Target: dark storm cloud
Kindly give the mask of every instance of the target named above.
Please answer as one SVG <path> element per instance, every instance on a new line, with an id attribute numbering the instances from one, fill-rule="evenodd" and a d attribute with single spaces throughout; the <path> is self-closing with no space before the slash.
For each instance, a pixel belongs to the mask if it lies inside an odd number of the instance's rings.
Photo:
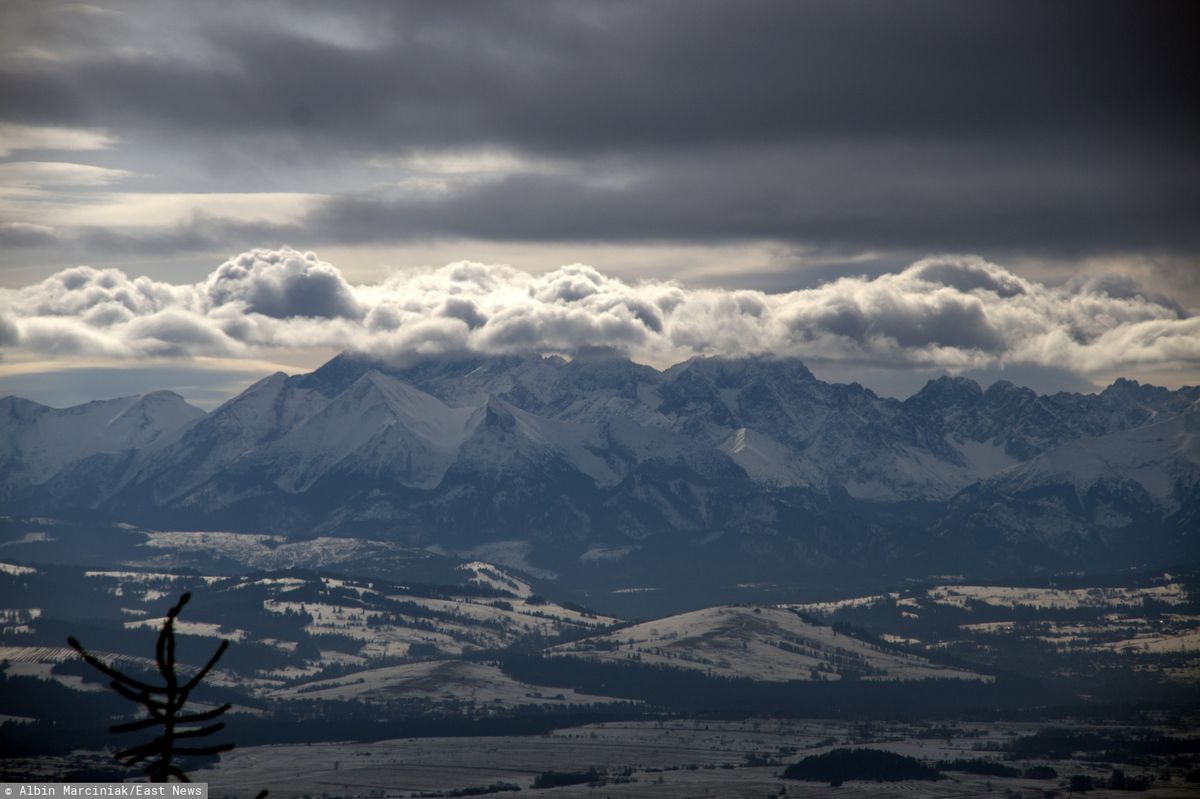
<path id="1" fill-rule="evenodd" d="M 994 272 L 974 263 L 958 263 L 942 261 L 931 263 L 921 268 L 917 276 L 921 279 L 955 288 L 966 293 L 979 287 L 995 293 L 1002 297 L 1010 297 L 1023 293 L 1025 289 L 1020 282 L 1005 275 L 998 275 Z"/>
<path id="2" fill-rule="evenodd" d="M 321 39 L 319 15 L 302 24 L 283 24 L 323 10 L 310 4 L 260 4 L 251 12 L 231 4 L 179 5 L 177 17 L 163 19 L 165 43 L 180 28 L 206 45 L 204 58 L 181 59 L 152 41 L 125 42 L 123 51 L 84 46 L 102 37 L 94 16 L 58 14 L 53 7 L 25 6 L 38 22 L 33 31 L 61 50 L 78 46 L 84 57 L 67 63 L 8 65 L 2 83 L 10 114 L 43 122 L 159 124 L 194 131 L 285 131 L 299 126 L 341 142 L 391 147 L 503 141 L 528 149 L 572 152 L 831 136 L 949 135 L 1068 131 L 1074 135 L 1141 135 L 1154 126 L 1185 145 L 1197 119 L 1187 99 L 1197 73 L 1180 4 L 1052 3 L 867 3 L 687 2 L 555 4 L 515 2 L 461 3 L 344 3 L 335 15 L 356 21 L 364 41 L 349 44 Z M 109 17 L 104 22 L 110 37 L 121 40 L 136 23 Z M 119 3 L 114 7 L 135 15 L 138 7 Z"/>
<path id="3" fill-rule="evenodd" d="M 822 333 L 829 333 L 863 344 L 874 338 L 887 337 L 903 348 L 917 350 L 934 345 L 994 352 L 1004 347 L 1002 337 L 990 324 L 981 304 L 972 300 L 964 301 L 959 298 L 941 298 L 936 302 L 923 307 L 914 305 L 905 298 L 896 301 L 889 298 L 868 312 L 855 304 L 846 303 L 824 308 L 814 313 L 801 313 L 793 320 L 793 331 L 806 340 L 814 340 Z"/>
<path id="4" fill-rule="evenodd" d="M 296 227 L 204 218 L 166 231 L 74 231 L 68 240 L 104 250 L 235 248 L 284 239 L 301 246 L 457 236 L 498 240 L 563 241 L 770 239 L 854 249 L 957 250 L 1078 254 L 1199 250 L 1200 114 L 1192 97 L 1199 76 L 1183 3 L 726 3 L 360 3 L 114 5 L 115 14 L 39 2 L 9 7 L 8 57 L 0 60 L 0 119 L 15 123 L 99 128 L 124 141 L 218 153 L 215 162 L 257 162 L 265 172 L 290 170 L 297 162 L 335 169 L 347 159 L 490 147 L 553 165 L 488 180 L 451 181 L 443 192 L 350 190 L 333 197 Z M 10 231 L 23 247 L 60 246 L 62 238 L 24 228 Z"/>
<path id="5" fill-rule="evenodd" d="M 983 161 L 966 149 L 884 144 L 873 146 L 839 146 L 797 153 L 776 147 L 744 153 L 726 153 L 705 163 L 685 157 L 606 160 L 553 173 L 527 172 L 453 183 L 435 191 L 389 188 L 339 194 L 318 201 L 294 223 L 265 223 L 202 216 L 167 227 L 79 228 L 52 239 L 58 247 L 73 247 L 81 256 L 117 252 L 167 253 L 182 250 L 228 250 L 269 241 L 287 241 L 309 249 L 335 242 L 357 244 L 443 238 L 528 242 L 776 240 L 853 252 L 856 247 L 911 252 L 975 250 L 1077 256 L 1091 253 L 1200 250 L 1200 169 L 1153 159 L 1114 158 L 1100 174 L 1089 159 L 1069 154 L 1011 152 L 1012 159 L 1025 159 L 1021 169 Z M 963 272 L 954 278 L 964 288 L 988 285 L 984 276 Z M 1016 290 L 1006 285 L 989 287 L 999 292 Z M 848 179 L 857 170 L 870 177 Z"/>
<path id="6" fill-rule="evenodd" d="M 1010 162 L 1025 161 L 1019 171 L 962 149 L 886 144 L 857 147 L 841 145 L 796 152 L 778 148 L 746 153 L 721 153 L 706 160 L 667 156 L 559 174 L 521 174 L 438 193 L 370 193 L 336 197 L 315 210 L 301 228 L 339 241 L 379 241 L 431 234 L 505 240 L 707 240 L 752 238 L 816 243 L 937 249 L 1004 248 L 1053 251 L 1152 249 L 1171 244 L 1188 248 L 1200 247 L 1200 227 L 1192 224 L 1200 207 L 1200 163 L 1193 167 L 1166 160 L 1115 158 L 1098 174 L 1091 160 L 1067 153 L 1010 151 Z"/>

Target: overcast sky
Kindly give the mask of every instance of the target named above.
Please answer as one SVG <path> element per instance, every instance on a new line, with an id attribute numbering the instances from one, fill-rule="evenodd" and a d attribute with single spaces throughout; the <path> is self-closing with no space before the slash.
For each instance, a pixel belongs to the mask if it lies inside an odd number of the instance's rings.
<path id="1" fill-rule="evenodd" d="M 819 374 L 903 396 L 937 373 L 1010 378 L 1042 390 L 1090 390 L 1122 375 L 1172 386 L 1200 382 L 1200 112 L 1194 96 L 1200 77 L 1185 3 L 509 2 L 70 3 L 5 0 L 0 14 L 0 391 L 59 404 L 165 386 L 208 406 L 268 371 L 305 369 L 347 346 L 398 358 L 455 351 L 558 351 L 609 345 L 660 367 L 691 356 L 772 353 L 804 358 Z"/>

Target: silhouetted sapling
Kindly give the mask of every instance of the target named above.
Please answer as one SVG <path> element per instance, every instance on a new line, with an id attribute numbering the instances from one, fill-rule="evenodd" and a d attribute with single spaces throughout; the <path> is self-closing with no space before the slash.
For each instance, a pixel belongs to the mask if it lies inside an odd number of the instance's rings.
<path id="1" fill-rule="evenodd" d="M 67 642 L 90 665 L 112 679 L 110 685 L 118 694 L 146 708 L 148 718 L 112 726 L 110 732 L 123 733 L 158 728 L 161 732 L 151 741 L 119 752 L 115 757 L 128 767 L 155 757 L 145 768 L 152 782 L 168 782 L 172 775 L 182 782 L 190 782 L 189 778 L 172 760 L 177 756 L 186 755 L 207 756 L 233 750 L 234 744 L 199 746 L 178 745 L 180 740 L 187 742 L 209 736 L 223 729 L 225 725 L 221 722 L 195 727 L 215 720 L 231 708 L 229 703 L 206 711 L 193 713 L 183 713 L 190 694 L 208 674 L 229 646 L 229 640 L 223 640 L 204 667 L 182 685 L 176 671 L 174 622 L 190 597 L 190 593 L 184 593 L 168 613 L 157 641 L 155 659 L 165 684 L 154 686 L 123 673 L 104 663 L 85 649 L 73 636 Z"/>

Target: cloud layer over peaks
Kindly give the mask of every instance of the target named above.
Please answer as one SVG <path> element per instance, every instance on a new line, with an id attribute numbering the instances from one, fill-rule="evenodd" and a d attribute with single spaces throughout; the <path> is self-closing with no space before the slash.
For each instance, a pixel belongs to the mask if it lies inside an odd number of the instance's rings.
<path id="1" fill-rule="evenodd" d="M 1200 323 L 1167 299 L 1144 292 L 1126 276 L 1094 276 L 1055 287 L 1032 281 L 975 256 L 940 256 L 923 259 L 898 272 L 873 277 L 845 277 L 814 288 L 777 294 L 743 290 L 695 289 L 666 281 L 625 282 L 578 263 L 536 276 L 509 266 L 458 261 L 437 269 L 397 273 L 376 284 L 350 285 L 335 267 L 309 251 L 254 249 L 224 262 L 201 283 L 179 286 L 87 265 L 64 270 L 33 286 L 0 292 L 0 348 L 26 358 L 66 355 L 117 359 L 200 356 L 252 356 L 276 348 L 324 347 L 359 350 L 394 358 L 454 352 L 572 352 L 587 347 L 614 347 L 639 360 L 663 365 L 698 355 L 787 354 L 818 362 L 906 368 L 917 366 L 957 370 L 1026 365 L 1068 369 L 1084 375 L 1146 367 L 1193 370 L 1200 362 Z"/>

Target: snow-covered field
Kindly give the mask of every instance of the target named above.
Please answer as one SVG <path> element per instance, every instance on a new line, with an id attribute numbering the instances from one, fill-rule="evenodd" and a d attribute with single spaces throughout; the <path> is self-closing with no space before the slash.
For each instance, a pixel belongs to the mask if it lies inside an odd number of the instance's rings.
<path id="1" fill-rule="evenodd" d="M 511 593 L 520 598 L 526 599 L 533 595 L 533 590 L 529 583 L 505 572 L 492 564 L 482 561 L 472 561 L 458 567 L 458 571 L 469 573 L 471 582 L 490 588 Z"/>
<path id="2" fill-rule="evenodd" d="M 326 576 L 264 575 L 234 578 L 124 568 L 81 572 L 81 597 L 90 592 L 117 599 L 106 603 L 111 629 L 154 632 L 163 625 L 165 611 L 184 590 L 197 593 L 174 627 L 181 639 L 228 639 L 236 645 L 264 647 L 260 654 L 240 663 L 240 677 L 220 673 L 213 679 L 226 684 L 241 678 L 250 691 L 268 690 L 289 681 L 311 677 L 328 668 L 365 668 L 398 665 L 398 661 L 458 657 L 475 649 L 502 649 L 524 639 L 545 640 L 564 632 L 604 631 L 620 621 L 576 607 L 565 607 L 535 596 L 529 583 L 490 563 L 474 562 L 462 567 L 463 585 L 413 589 L 403 584 Z M 42 608 L 0 608 L 0 649 L 9 659 L 52 664 L 75 656 L 65 648 L 21 646 L 28 643 L 45 643 L 37 634 Z M 215 535 L 218 542 L 259 547 L 269 537 L 200 533 L 185 537 L 198 547 Z M 4 572 L 11 579 L 30 580 L 47 579 L 31 568 L 13 566 Z M 196 643 L 207 657 L 209 643 Z M 497 694 L 509 699 L 515 689 Z"/>
<path id="3" fill-rule="evenodd" d="M 0 562 L 0 573 L 17 576 L 23 575 L 36 574 L 37 570 L 31 567 L 8 563 L 4 562 Z"/>
<path id="4" fill-rule="evenodd" d="M 1071 589 L 1037 588 L 1005 586 L 953 585 L 937 586 L 926 593 L 927 602 L 965 607 L 972 601 L 998 607 L 1014 608 L 1019 606 L 1062 609 L 1140 606 L 1146 600 L 1173 605 L 1182 604 L 1188 600 L 1187 591 L 1182 584 L 1172 582 L 1162 585 L 1132 588 L 1116 587 L 1098 587 Z"/>
<path id="5" fill-rule="evenodd" d="M 159 552 L 151 555 L 151 562 L 170 563 L 178 559 L 178 555 L 200 555 L 208 557 L 222 557 L 236 562 L 247 570 L 276 570 L 294 568 L 322 569 L 353 561 L 361 561 L 385 557 L 411 559 L 427 557 L 428 553 L 388 542 L 358 538 L 320 537 L 307 540 L 292 540 L 282 536 L 212 531 L 208 532 L 148 532 L 145 547 Z"/>
<path id="6" fill-rule="evenodd" d="M 354 594 L 354 601 L 300 600 L 287 597 L 301 585 L 279 583 L 274 597 L 264 601 L 263 609 L 274 614 L 305 613 L 313 620 L 304 627 L 308 635 L 335 635 L 361 642 L 353 655 L 374 659 L 412 656 L 415 647 L 445 655 L 456 656 L 477 648 L 504 648 L 524 636 L 535 635 L 550 637 L 566 630 L 601 630 L 619 622 L 614 618 L 595 615 L 543 601 L 535 601 L 527 584 L 492 564 L 471 564 L 472 582 L 482 582 L 490 588 L 524 593 L 526 597 L 489 598 L 449 593 L 444 597 L 428 597 L 389 590 L 386 594 L 353 581 L 319 577 L 324 587 Z"/>
<path id="7" fill-rule="evenodd" d="M 990 678 L 964 670 L 939 666 L 919 657 L 836 633 L 832 628 L 808 623 L 790 609 L 777 607 L 725 606 L 686 613 L 632 626 L 604 635 L 554 647 L 550 654 L 614 661 L 635 661 L 698 670 L 718 676 L 740 677 L 773 682 L 796 680 L 837 680 L 850 671 L 866 679 L 890 680 L 951 679 L 985 680 Z"/>
<path id="8" fill-rule="evenodd" d="M 817 720 L 750 720 L 739 722 L 677 719 L 655 722 L 618 722 L 566 728 L 541 736 L 406 739 L 374 742 L 241 747 L 223 756 L 221 762 L 190 775 L 218 794 L 249 798 L 265 787 L 275 796 L 403 797 L 441 794 L 503 783 L 528 791 L 537 775 L 546 771 L 582 771 L 594 768 L 609 781 L 601 786 L 577 785 L 535 791 L 539 797 L 694 799 L 701 797 L 842 797 L 850 799 L 873 797 L 961 797 L 1066 795 L 1057 779 L 1001 778 L 950 771 L 943 780 L 890 783 L 848 781 L 840 786 L 779 779 L 784 767 L 807 756 L 846 746 L 878 748 L 928 761 L 998 757 L 978 750 L 979 746 L 1002 746 L 1017 736 L 1035 733 L 1040 725 L 1005 722 L 940 724 L 940 735 L 930 736 L 931 725 L 873 724 L 867 729 L 854 723 Z M 1106 764 L 1070 759 L 1058 761 L 1007 761 L 1012 766 L 1051 765 L 1062 778 L 1079 773 L 1106 780 L 1111 770 Z M 1160 773 L 1144 797 L 1191 797 L 1195 786 L 1184 782 L 1184 770 L 1178 767 Z M 749 757 L 762 758 L 768 765 L 749 765 Z M 1099 790 L 1096 795 L 1119 795 Z"/>
<path id="9" fill-rule="evenodd" d="M 1055 588 L 958 584 L 941 585 L 917 592 L 893 592 L 826 601 L 791 604 L 786 606 L 808 613 L 828 615 L 847 608 L 868 607 L 891 601 L 900 606 L 917 609 L 930 605 L 942 605 L 968 609 L 973 603 L 1013 609 L 1018 607 L 1056 609 L 1140 607 L 1145 600 L 1170 605 L 1181 605 L 1191 600 L 1186 587 L 1178 582 L 1169 581 L 1162 584 L 1142 587 L 1121 587 Z"/>
<path id="10" fill-rule="evenodd" d="M 373 703 L 384 703 L 400 699 L 457 702 L 492 708 L 510 708 L 523 705 L 558 705 L 604 703 L 617 701 L 610 698 L 583 694 L 567 689 L 532 685 L 514 680 L 494 665 L 456 660 L 434 660 L 353 672 L 337 678 L 303 683 L 274 691 L 269 696 L 274 699 L 351 700 Z"/>

